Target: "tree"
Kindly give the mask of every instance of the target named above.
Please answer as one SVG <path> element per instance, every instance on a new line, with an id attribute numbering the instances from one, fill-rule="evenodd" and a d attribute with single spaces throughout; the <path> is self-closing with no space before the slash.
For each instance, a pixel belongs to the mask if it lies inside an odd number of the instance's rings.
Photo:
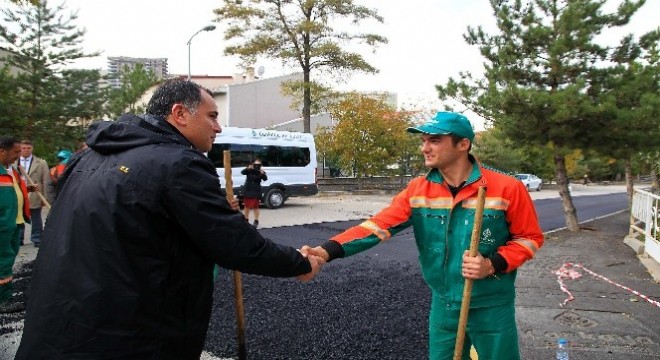
<path id="1" fill-rule="evenodd" d="M 19 5 L 26 4 L 30 4 L 35 6 L 39 5 L 40 1 L 41 0 L 8 0 L 11 2 Z"/>
<path id="2" fill-rule="evenodd" d="M 120 74 L 122 84 L 120 88 L 110 90 L 106 111 L 111 118 L 115 118 L 124 113 L 144 113 L 145 107 L 139 105 L 141 98 L 147 90 L 158 82 L 156 75 L 150 70 L 144 68 L 143 64 L 137 63 L 132 70 L 126 65 Z"/>
<path id="3" fill-rule="evenodd" d="M 629 203 L 632 204 L 634 178 L 632 172 L 632 162 L 634 157 L 641 152 L 653 153 L 659 151 L 660 125 L 660 59 L 659 55 L 660 45 L 660 28 L 643 35 L 637 42 L 632 35 L 626 36 L 612 53 L 611 59 L 617 64 L 611 68 L 607 69 L 607 76 L 603 86 L 604 90 L 603 100 L 611 109 L 611 120 L 604 140 L 594 147 L 600 152 L 624 160 L 625 164 L 625 174 Z"/>
<path id="4" fill-rule="evenodd" d="M 71 119 L 69 125 L 77 125 L 82 136 L 86 131 L 87 127 L 92 121 L 103 117 L 104 113 L 104 106 L 108 98 L 107 89 L 103 88 L 99 85 L 102 79 L 100 72 L 97 70 L 66 70 L 62 72 L 62 85 L 60 98 L 66 101 L 61 105 L 62 115 L 67 119 Z"/>
<path id="5" fill-rule="evenodd" d="M 532 170 L 523 168 L 525 162 L 524 157 L 524 149 L 514 141 L 507 138 L 503 135 L 501 131 L 496 128 L 492 128 L 478 133 L 472 152 L 482 163 L 504 171 L 511 172 L 538 173 Z"/>
<path id="6" fill-rule="evenodd" d="M 5 58 L 8 64 L 19 69 L 15 91 L 18 101 L 25 106 L 25 125 L 20 136 L 33 138 L 39 141 L 51 142 L 56 131 L 63 131 L 62 127 L 66 125 L 70 118 L 66 118 L 59 107 L 67 101 L 57 97 L 62 94 L 62 83 L 61 68 L 76 59 L 98 55 L 97 53 L 87 54 L 82 51 L 80 44 L 85 31 L 71 24 L 77 18 L 76 14 L 62 15 L 64 5 L 51 8 L 46 0 L 42 0 L 37 6 L 31 6 L 1 9 L 6 23 L 0 24 L 0 37 L 4 42 L 3 46 L 8 47 L 12 54 Z"/>
<path id="7" fill-rule="evenodd" d="M 236 42 L 225 48 L 225 55 L 238 55 L 246 68 L 252 67 L 258 56 L 281 60 L 285 64 L 300 68 L 303 74 L 302 93 L 302 113 L 304 132 L 310 133 L 311 127 L 312 80 L 311 75 L 312 70 L 324 71 L 342 78 L 351 72 L 377 73 L 378 70 L 365 61 L 361 55 L 346 49 L 356 43 L 362 43 L 372 48 L 382 43 L 387 43 L 387 39 L 377 34 L 344 31 L 335 29 L 336 24 L 349 20 L 351 24 L 356 25 L 365 20 L 373 19 L 379 22 L 383 21 L 376 11 L 356 4 L 351 0 L 254 0 L 244 2 L 240 0 L 223 0 L 224 6 L 214 10 L 218 22 L 225 22 L 229 25 L 225 33 L 225 40 Z"/>
<path id="8" fill-rule="evenodd" d="M 406 128 L 411 125 L 407 119 L 406 114 L 397 112 L 381 101 L 354 93 L 332 108 L 331 114 L 336 123 L 334 129 L 320 129 L 316 136 L 319 153 L 333 158 L 344 171 L 350 172 L 357 177 L 380 175 L 387 171 L 388 167 L 399 162 L 401 158 L 402 151 L 400 147 L 405 141 L 405 137 L 409 138 L 413 136 L 406 133 Z"/>
<path id="9" fill-rule="evenodd" d="M 328 86 L 315 81 L 310 81 L 308 87 L 310 90 L 310 114 L 317 114 L 329 112 L 330 107 L 336 104 L 344 98 L 345 93 L 336 91 Z M 282 95 L 294 98 L 289 107 L 294 110 L 302 108 L 304 102 L 302 90 L 305 86 L 303 80 L 290 80 L 282 82 L 281 87 Z"/>
<path id="10" fill-rule="evenodd" d="M 468 43 L 479 47 L 484 58 L 484 78 L 474 79 L 470 73 L 462 73 L 459 80 L 450 79 L 445 85 L 437 87 L 441 99 L 454 98 L 489 120 L 509 137 L 536 147 L 552 146 L 555 177 L 558 184 L 568 230 L 579 231 L 576 211 L 568 188 L 565 155 L 578 148 L 588 148 L 591 143 L 599 141 L 607 130 L 607 110 L 601 100 L 602 78 L 597 76 L 598 70 L 606 65 L 607 47 L 598 44 L 594 38 L 605 29 L 627 24 L 634 13 L 644 4 L 644 0 L 624 0 L 614 13 L 603 13 L 604 0 L 561 0 L 507 1 L 490 0 L 499 32 L 494 35 L 486 34 L 482 27 L 470 28 L 465 38 Z"/>
<path id="11" fill-rule="evenodd" d="M 16 93 L 18 86 L 16 78 L 10 75 L 8 66 L 0 67 L 0 134 L 13 135 L 19 135 L 25 127 L 26 118 L 25 107 L 19 100 Z"/>

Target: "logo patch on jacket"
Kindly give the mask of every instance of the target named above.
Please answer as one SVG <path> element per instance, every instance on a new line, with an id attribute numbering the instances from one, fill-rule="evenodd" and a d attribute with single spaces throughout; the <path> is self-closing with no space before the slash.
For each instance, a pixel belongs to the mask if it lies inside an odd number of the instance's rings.
<path id="1" fill-rule="evenodd" d="M 495 241 L 496 240 L 492 237 L 492 233 L 490 229 L 488 228 L 487 228 L 482 232 L 482 236 L 481 243 L 489 245 L 493 244 Z"/>
<path id="2" fill-rule="evenodd" d="M 130 169 L 127 167 L 122 165 L 122 166 L 119 167 L 119 170 L 124 173 L 128 173 Z"/>

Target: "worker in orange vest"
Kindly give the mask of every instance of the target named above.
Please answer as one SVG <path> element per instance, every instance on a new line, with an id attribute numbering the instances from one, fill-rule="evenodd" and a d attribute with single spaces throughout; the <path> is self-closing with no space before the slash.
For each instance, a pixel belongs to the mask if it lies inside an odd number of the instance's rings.
<path id="1" fill-rule="evenodd" d="M 52 181 L 50 185 L 51 189 L 50 193 L 53 198 L 49 199 L 52 203 L 55 199 L 56 195 L 56 188 L 57 182 L 59 178 L 63 173 L 66 167 L 66 165 L 70 158 L 72 154 L 72 152 L 68 150 L 60 150 L 57 155 L 59 162 L 58 164 L 50 168 L 50 176 Z"/>

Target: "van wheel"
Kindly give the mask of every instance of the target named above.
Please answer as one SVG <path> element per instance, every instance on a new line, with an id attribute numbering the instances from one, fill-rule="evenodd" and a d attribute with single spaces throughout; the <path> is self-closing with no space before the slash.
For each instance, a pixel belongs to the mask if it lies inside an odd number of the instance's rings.
<path id="1" fill-rule="evenodd" d="M 269 190 L 266 194 L 265 199 L 265 205 L 271 209 L 275 209 L 279 208 L 284 204 L 285 198 L 283 191 L 277 188 L 274 188 Z"/>

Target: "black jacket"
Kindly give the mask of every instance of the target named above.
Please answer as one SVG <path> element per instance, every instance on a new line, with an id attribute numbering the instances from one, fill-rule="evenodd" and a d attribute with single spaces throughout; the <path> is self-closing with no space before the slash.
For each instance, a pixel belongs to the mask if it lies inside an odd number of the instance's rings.
<path id="1" fill-rule="evenodd" d="M 267 180 L 267 175 L 259 170 L 248 168 L 246 168 L 241 171 L 241 174 L 246 175 L 246 179 L 244 185 L 242 195 L 246 197 L 261 199 L 262 195 L 261 188 L 261 181 Z"/>
<path id="2" fill-rule="evenodd" d="M 204 343 L 211 310 L 213 285 L 213 264 L 243 272 L 270 276 L 287 277 L 310 272 L 310 264 L 294 249 L 273 243 L 265 239 L 245 220 L 243 215 L 231 209 L 219 185 L 219 181 L 212 163 L 192 146 L 177 130 L 160 118 L 125 115 L 115 122 L 98 122 L 91 126 L 87 138 L 90 149 L 72 159 L 63 177 L 58 199 L 51 210 L 33 272 L 23 335 L 16 359 L 199 359 Z"/>

